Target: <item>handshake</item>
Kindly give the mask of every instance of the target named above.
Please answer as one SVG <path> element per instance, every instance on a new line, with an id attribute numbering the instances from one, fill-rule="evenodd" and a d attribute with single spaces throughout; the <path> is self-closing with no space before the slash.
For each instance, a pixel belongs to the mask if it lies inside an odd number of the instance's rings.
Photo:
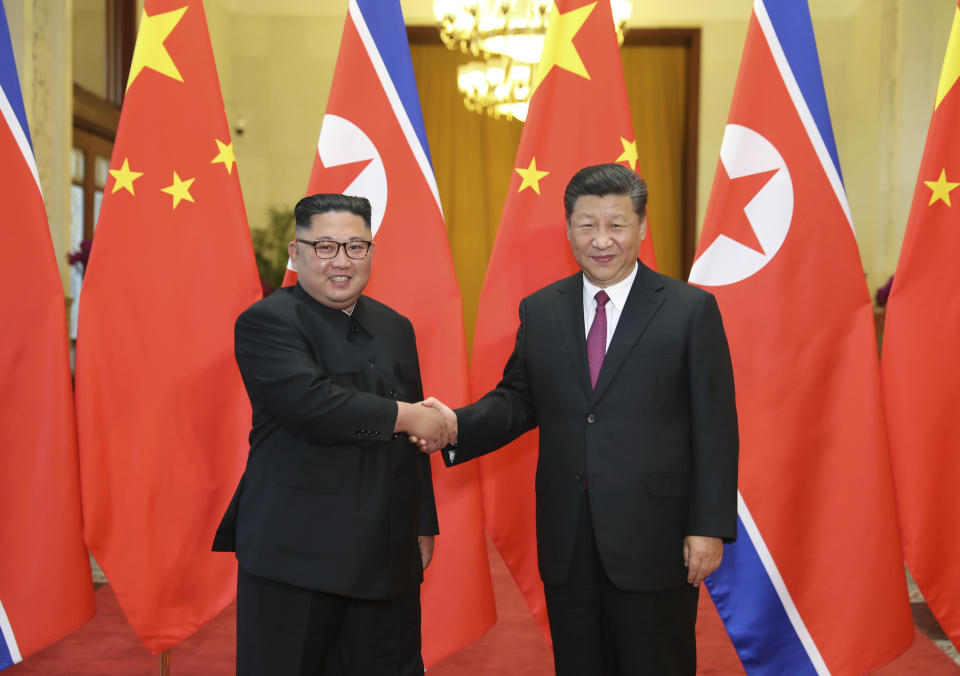
<path id="1" fill-rule="evenodd" d="M 458 434 L 457 416 L 449 407 L 434 398 L 430 397 L 418 403 L 398 402 L 398 414 L 394 432 L 402 432 L 407 434 L 411 443 L 417 444 L 423 453 L 431 453 L 456 442 Z"/>

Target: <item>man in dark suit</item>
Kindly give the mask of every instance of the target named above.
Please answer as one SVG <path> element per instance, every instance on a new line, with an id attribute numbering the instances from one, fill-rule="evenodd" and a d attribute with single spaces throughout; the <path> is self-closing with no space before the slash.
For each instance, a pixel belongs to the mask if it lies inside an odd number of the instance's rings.
<path id="1" fill-rule="evenodd" d="M 339 195 L 313 195 L 296 204 L 296 239 L 289 244 L 289 257 L 299 276 L 298 285 L 281 289 L 243 312 L 235 325 L 235 354 L 252 407 L 251 446 L 245 473 L 217 533 L 214 550 L 235 551 L 239 563 L 237 615 L 237 673 L 244 675 L 331 674 L 421 676 L 419 583 L 432 555 L 437 519 L 429 462 L 408 439 L 408 435 L 421 436 L 435 446 L 449 442 L 441 413 L 413 403 L 423 398 L 413 325 L 406 318 L 362 293 L 370 275 L 373 256 L 370 203 L 364 198 Z"/>
<path id="2" fill-rule="evenodd" d="M 444 453 L 446 465 L 459 464 L 496 449 L 538 425 L 541 431 L 535 484 L 538 555 L 558 675 L 618 674 L 623 676 L 695 674 L 696 664 L 695 628 L 699 583 L 720 564 L 723 543 L 736 537 L 738 434 L 731 361 L 718 307 L 712 294 L 649 270 L 637 258 L 646 229 L 646 186 L 640 177 L 620 164 L 582 168 L 570 181 L 564 195 L 568 238 L 581 272 L 538 291 L 521 301 L 516 345 L 497 387 L 477 402 L 453 412 L 435 400 L 427 401 L 444 412 L 458 443 Z"/>

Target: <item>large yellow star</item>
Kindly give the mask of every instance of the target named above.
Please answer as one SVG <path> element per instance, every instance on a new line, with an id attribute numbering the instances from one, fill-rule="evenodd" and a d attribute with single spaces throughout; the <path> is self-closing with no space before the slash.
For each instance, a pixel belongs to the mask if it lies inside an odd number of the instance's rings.
<path id="1" fill-rule="evenodd" d="M 550 172 L 544 171 L 539 171 L 536 166 L 536 162 L 535 157 L 533 157 L 528 168 L 515 168 L 515 171 L 523 178 L 518 193 L 528 187 L 532 188 L 538 195 L 540 194 L 539 185 L 539 181 Z"/>
<path id="2" fill-rule="evenodd" d="M 614 161 L 619 162 L 627 162 L 630 164 L 630 168 L 635 171 L 638 158 L 636 143 L 635 141 L 628 142 L 625 138 L 621 137 L 620 141 L 624 150 L 619 157 Z"/>
<path id="3" fill-rule="evenodd" d="M 935 108 L 939 106 L 941 102 L 960 77 L 960 8 L 957 8 L 954 14 L 951 31 L 938 86 Z"/>
<path id="4" fill-rule="evenodd" d="M 228 175 L 232 173 L 232 167 L 235 162 L 235 157 L 231 142 L 225 144 L 215 138 L 219 153 L 211 161 L 211 163 L 223 163 L 228 171 Z"/>
<path id="5" fill-rule="evenodd" d="M 133 182 L 142 176 L 143 172 L 132 171 L 129 166 L 127 157 L 124 159 L 120 169 L 110 169 L 109 173 L 116 180 L 110 194 L 116 193 L 120 189 L 127 189 L 131 195 L 135 195 Z"/>
<path id="6" fill-rule="evenodd" d="M 951 207 L 950 192 L 958 186 L 960 182 L 948 182 L 945 175 L 945 169 L 942 169 L 939 177 L 937 181 L 924 181 L 924 183 L 932 192 L 928 206 L 932 205 L 937 201 L 943 201 L 949 207 Z"/>
<path id="7" fill-rule="evenodd" d="M 552 8 L 552 13 L 548 23 L 542 55 L 535 74 L 531 90 L 532 95 L 555 65 L 587 79 L 590 77 L 573 43 L 573 39 L 596 6 L 596 1 L 587 5 L 561 14 L 554 4 Z"/>
<path id="8" fill-rule="evenodd" d="M 181 180 L 176 171 L 173 171 L 173 182 L 171 185 L 161 189 L 161 191 L 170 195 L 173 197 L 173 210 L 177 207 L 181 200 L 186 200 L 192 203 L 194 200 L 189 191 L 190 187 L 196 178 Z"/>
<path id="9" fill-rule="evenodd" d="M 143 10 L 140 26 L 133 54 L 127 88 L 128 89 L 144 68 L 149 68 L 183 83 L 183 78 L 163 43 L 177 25 L 187 10 L 187 6 L 176 10 L 150 16 Z"/>

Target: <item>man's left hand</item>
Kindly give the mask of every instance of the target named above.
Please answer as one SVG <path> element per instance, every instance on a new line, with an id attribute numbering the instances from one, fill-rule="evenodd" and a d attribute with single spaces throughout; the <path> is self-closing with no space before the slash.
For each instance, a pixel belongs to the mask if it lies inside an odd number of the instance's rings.
<path id="1" fill-rule="evenodd" d="M 421 556 L 422 565 L 424 570 L 428 567 L 432 559 L 434 550 L 434 536 L 418 536 L 418 543 Z"/>
<path id="2" fill-rule="evenodd" d="M 684 538 L 683 552 L 685 565 L 688 569 L 688 583 L 697 586 L 708 576 L 718 568 L 722 560 L 723 548 L 722 539 L 714 537 L 690 535 Z"/>

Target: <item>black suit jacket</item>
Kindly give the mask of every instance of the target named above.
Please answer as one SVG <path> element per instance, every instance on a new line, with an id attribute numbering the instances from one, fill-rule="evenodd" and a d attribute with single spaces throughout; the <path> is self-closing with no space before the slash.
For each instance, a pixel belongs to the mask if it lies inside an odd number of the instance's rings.
<path id="1" fill-rule="evenodd" d="M 235 322 L 235 355 L 253 408 L 247 469 L 216 535 L 214 550 L 235 551 L 240 565 L 253 574 L 307 588 L 356 598 L 377 599 L 393 598 L 413 590 L 423 578 L 417 536 L 437 534 L 437 517 L 428 459 L 401 435 L 393 435 L 398 401 L 416 402 L 423 398 L 413 326 L 406 318 L 371 298 L 360 297 L 351 316 L 316 302 L 299 285 L 281 289 L 247 309 Z"/>
<path id="2" fill-rule="evenodd" d="M 452 459 L 444 452 L 446 464 L 457 464 L 500 447 L 537 425 L 541 429 L 535 485 L 539 571 L 544 582 L 562 584 L 568 572 L 581 498 L 586 484 L 597 544 L 608 576 L 617 587 L 628 590 L 656 590 L 683 586 L 687 575 L 682 556 L 683 538 L 688 535 L 718 536 L 729 542 L 736 538 L 738 432 L 731 361 L 718 307 L 712 295 L 690 285 L 656 273 L 641 264 L 599 374 L 595 390 L 590 384 L 586 353 L 581 273 L 555 283 L 522 300 L 515 348 L 498 386 L 476 403 L 457 410 L 460 437 Z"/>

